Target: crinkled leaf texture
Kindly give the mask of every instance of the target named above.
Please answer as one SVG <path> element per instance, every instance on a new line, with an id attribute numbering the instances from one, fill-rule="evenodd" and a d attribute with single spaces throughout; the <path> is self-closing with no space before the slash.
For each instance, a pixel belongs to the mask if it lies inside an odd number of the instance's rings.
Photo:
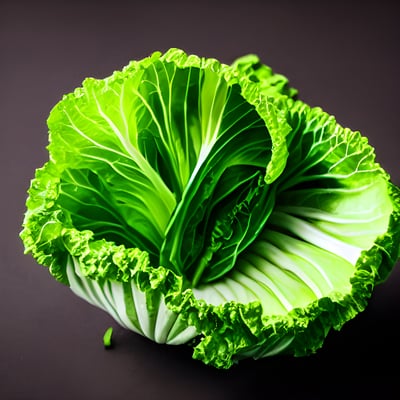
<path id="1" fill-rule="evenodd" d="M 218 368 L 228 368 L 243 357 L 259 358 L 281 353 L 299 355 L 311 354 L 320 347 L 331 328 L 337 329 L 365 308 L 375 285 L 386 279 L 397 261 L 400 237 L 399 190 L 375 161 L 374 150 L 360 133 L 341 127 L 331 115 L 295 99 L 296 91 L 288 86 L 286 78 L 273 72 L 253 55 L 243 57 L 230 66 L 172 49 L 131 64 L 104 80 L 86 79 L 81 88 L 65 96 L 52 110 L 48 120 L 50 138 L 48 162 L 38 170 L 31 184 L 21 236 L 27 251 L 58 280 L 70 286 L 76 294 L 108 312 L 123 326 L 160 343 L 187 344 L 194 347 L 193 357 Z"/>

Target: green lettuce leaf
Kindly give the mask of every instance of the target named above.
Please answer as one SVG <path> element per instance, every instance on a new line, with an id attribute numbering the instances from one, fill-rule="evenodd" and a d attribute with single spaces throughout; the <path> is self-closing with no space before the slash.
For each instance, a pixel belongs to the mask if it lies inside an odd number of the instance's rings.
<path id="1" fill-rule="evenodd" d="M 238 258 L 235 268 L 215 285 L 202 285 L 194 289 L 195 297 L 215 305 L 244 303 L 261 305 L 257 321 L 253 311 L 245 310 L 251 315 L 241 322 L 254 334 L 245 344 L 236 327 L 230 334 L 223 332 L 208 344 L 202 343 L 196 354 L 200 358 L 213 359 L 212 354 L 228 340 L 237 357 L 258 357 L 285 352 L 301 355 L 312 353 L 319 348 L 331 328 L 338 329 L 348 320 L 364 309 L 375 285 L 385 279 L 398 257 L 399 229 L 398 222 L 399 214 L 398 189 L 389 182 L 387 175 L 375 161 L 373 149 L 360 134 L 341 127 L 333 118 L 319 109 L 313 109 L 300 102 L 288 101 L 288 120 L 293 129 L 288 138 L 290 155 L 284 172 L 277 181 L 275 206 L 261 234 Z"/>
<path id="2" fill-rule="evenodd" d="M 177 48 L 162 54 L 158 52 L 140 61 L 132 61 L 127 67 L 102 80 L 88 78 L 74 92 L 64 96 L 49 114 L 49 161 L 37 171 L 31 183 L 21 235 L 26 250 L 56 278 L 85 300 L 105 310 L 124 327 L 160 343 L 193 345 L 193 357 L 218 368 L 228 368 L 244 357 L 260 358 L 282 353 L 305 355 L 320 349 L 330 329 L 338 329 L 365 308 L 375 286 L 388 277 L 398 259 L 400 238 L 400 192 L 376 161 L 374 150 L 363 136 L 339 125 L 334 117 L 295 98 L 297 94 L 284 76 L 276 74 L 253 55 L 245 56 L 229 66 L 215 60 L 188 55 Z"/>

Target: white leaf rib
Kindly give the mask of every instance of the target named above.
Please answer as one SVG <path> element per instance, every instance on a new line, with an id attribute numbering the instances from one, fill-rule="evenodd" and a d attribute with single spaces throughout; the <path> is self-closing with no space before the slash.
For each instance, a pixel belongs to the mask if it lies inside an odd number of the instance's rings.
<path id="1" fill-rule="evenodd" d="M 265 272 L 264 268 L 270 263 L 264 259 L 254 254 L 254 255 L 250 253 L 246 255 L 246 258 L 242 258 L 244 264 L 245 262 L 245 268 L 241 267 L 240 270 L 241 273 L 251 279 L 261 288 L 273 294 L 283 307 L 288 311 L 292 310 L 294 307 L 280 289 L 268 276 Z M 263 295 L 259 296 L 259 300 L 262 301 Z"/>
<path id="2" fill-rule="evenodd" d="M 354 265 L 358 259 L 363 249 L 356 246 L 350 245 L 325 233 L 310 223 L 291 215 L 286 214 L 282 212 L 276 211 L 271 216 L 269 221 L 272 223 L 283 227 L 303 240 L 316 246 L 338 255 Z"/>
<path id="3" fill-rule="evenodd" d="M 259 256 L 259 257 L 271 262 L 273 264 L 278 268 L 284 272 L 288 271 L 288 272 L 292 273 L 306 286 L 314 293 L 317 298 L 321 298 L 323 294 L 322 291 L 317 284 L 308 277 L 301 269 L 297 267 L 295 263 L 287 254 L 277 247 L 265 240 L 258 240 L 251 248 L 253 252 Z M 328 284 L 331 282 L 327 282 Z"/>

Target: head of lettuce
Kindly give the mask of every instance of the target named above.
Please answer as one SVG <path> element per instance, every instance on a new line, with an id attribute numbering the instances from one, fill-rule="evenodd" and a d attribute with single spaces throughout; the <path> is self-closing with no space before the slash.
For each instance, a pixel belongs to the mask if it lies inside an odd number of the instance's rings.
<path id="1" fill-rule="evenodd" d="M 360 133 L 340 126 L 332 116 L 297 99 L 297 94 L 284 76 L 276 74 L 253 54 L 242 58 L 228 66 L 215 60 L 188 55 L 177 48 L 132 63 L 102 80 L 87 78 L 81 87 L 63 97 L 49 114 L 49 161 L 37 171 L 31 183 L 21 237 L 26 250 L 59 281 L 69 286 L 74 293 L 106 311 L 122 326 L 160 343 L 185 344 L 193 346 L 193 357 L 218 368 L 228 368 L 245 357 L 261 358 L 277 354 L 307 355 L 319 349 L 330 329 L 337 329 L 365 308 L 374 287 L 388 277 L 398 259 L 400 236 L 400 192 L 375 159 L 374 150 Z"/>

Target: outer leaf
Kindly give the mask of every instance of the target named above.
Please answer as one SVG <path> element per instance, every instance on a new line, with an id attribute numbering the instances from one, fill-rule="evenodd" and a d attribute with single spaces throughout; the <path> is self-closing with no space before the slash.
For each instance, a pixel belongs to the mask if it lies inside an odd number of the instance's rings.
<path id="1" fill-rule="evenodd" d="M 226 365 L 241 357 L 263 357 L 283 352 L 304 355 L 315 351 L 320 347 L 331 328 L 339 329 L 347 321 L 364 309 L 375 285 L 388 275 L 388 265 L 393 266 L 398 257 L 399 239 L 399 206 L 398 189 L 389 184 L 388 177 L 375 162 L 373 150 L 359 134 L 340 127 L 333 119 L 319 109 L 312 109 L 300 102 L 289 102 L 287 118 L 293 129 L 288 138 L 290 156 L 284 172 L 276 182 L 276 204 L 263 232 L 251 246 L 240 255 L 233 271 L 215 284 L 201 286 L 193 291 L 195 296 L 215 305 L 224 315 L 223 306 L 229 304 L 242 316 L 237 325 L 222 324 L 220 333 L 216 331 L 196 348 L 195 357 Z M 226 358 L 217 360 L 214 354 L 221 352 L 228 344 L 230 349 L 223 352 Z M 247 308 L 244 304 L 260 304 L 262 308 Z M 236 333 L 248 329 L 248 334 Z M 231 352 L 233 359 L 226 357 Z"/>
<path id="2" fill-rule="evenodd" d="M 262 64 L 258 56 L 254 54 L 248 54 L 250 55 L 243 56 L 237 59 L 231 66 L 235 68 L 240 72 L 240 75 L 248 77 L 251 81 L 256 82 L 261 89 L 264 95 L 276 98 L 282 95 L 290 97 L 295 97 L 297 94 L 297 90 L 289 86 L 289 80 L 283 75 L 274 73 L 271 67 Z"/>

